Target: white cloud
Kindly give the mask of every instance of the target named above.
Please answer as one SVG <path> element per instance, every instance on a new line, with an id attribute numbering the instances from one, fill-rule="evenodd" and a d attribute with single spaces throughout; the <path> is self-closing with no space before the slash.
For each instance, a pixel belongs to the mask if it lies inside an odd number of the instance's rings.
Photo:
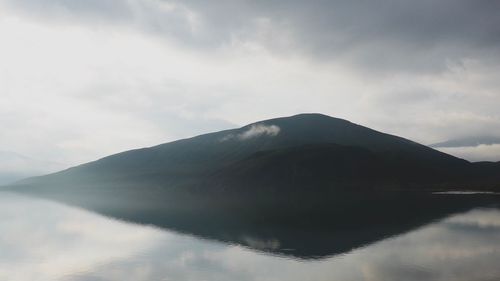
<path id="1" fill-rule="evenodd" d="M 278 135 L 280 131 L 279 127 L 275 125 L 274 125 L 255 124 L 257 125 L 252 125 L 249 129 L 238 135 L 237 138 L 241 140 L 245 140 L 265 135 L 266 136 L 270 136 L 272 137 Z"/>
<path id="2" fill-rule="evenodd" d="M 229 134 L 225 136 L 221 139 L 221 141 L 225 141 L 235 139 L 242 141 L 262 136 L 268 136 L 273 137 L 279 134 L 280 130 L 280 127 L 273 125 L 257 124 L 253 124 L 248 129 L 241 133 L 234 135 L 236 134 Z"/>

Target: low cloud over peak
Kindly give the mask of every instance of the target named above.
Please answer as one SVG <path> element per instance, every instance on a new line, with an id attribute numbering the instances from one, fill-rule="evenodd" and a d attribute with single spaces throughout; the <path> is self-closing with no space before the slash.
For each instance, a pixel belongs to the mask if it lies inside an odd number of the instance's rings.
<path id="1" fill-rule="evenodd" d="M 279 134 L 280 130 L 280 127 L 273 125 L 257 124 L 253 124 L 248 129 L 241 133 L 237 134 L 230 134 L 221 139 L 221 141 L 225 141 L 234 139 L 242 141 L 262 136 L 268 136 L 273 137 Z"/>

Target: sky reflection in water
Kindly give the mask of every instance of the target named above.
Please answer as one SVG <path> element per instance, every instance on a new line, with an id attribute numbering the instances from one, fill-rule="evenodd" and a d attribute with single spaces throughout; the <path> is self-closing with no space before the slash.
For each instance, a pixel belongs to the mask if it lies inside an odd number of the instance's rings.
<path id="1" fill-rule="evenodd" d="M 224 244 L 151 227 L 126 223 L 74 208 L 42 200 L 36 200 L 9 194 L 0 194 L 0 280 L 22 281 L 69 280 L 91 281 L 104 280 L 197 280 L 242 280 L 325 280 L 367 280 L 372 281 L 411 280 L 498 280 L 500 276 L 500 211 L 493 209 L 479 209 L 456 215 L 396 237 L 390 238 L 348 253 L 321 260 L 298 260 L 288 257 L 279 257 L 256 252 L 241 246 Z"/>

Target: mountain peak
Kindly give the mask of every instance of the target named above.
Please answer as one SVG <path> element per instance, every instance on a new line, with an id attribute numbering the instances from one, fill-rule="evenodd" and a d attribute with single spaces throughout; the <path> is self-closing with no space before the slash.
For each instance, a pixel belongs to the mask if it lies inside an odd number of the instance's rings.
<path id="1" fill-rule="evenodd" d="M 327 115 L 319 113 L 302 113 L 298 114 L 285 117 L 274 118 L 256 122 L 249 125 L 262 123 L 283 122 L 309 122 L 313 123 L 318 122 L 340 122 L 348 124 L 353 124 L 347 120 L 339 118 L 334 117 Z"/>
<path id="2" fill-rule="evenodd" d="M 339 120 L 348 121 L 343 119 L 330 116 L 325 114 L 319 113 L 309 112 L 311 113 L 301 113 L 293 115 L 288 117 L 283 117 L 286 118 L 301 118 L 318 119 L 322 119 Z"/>

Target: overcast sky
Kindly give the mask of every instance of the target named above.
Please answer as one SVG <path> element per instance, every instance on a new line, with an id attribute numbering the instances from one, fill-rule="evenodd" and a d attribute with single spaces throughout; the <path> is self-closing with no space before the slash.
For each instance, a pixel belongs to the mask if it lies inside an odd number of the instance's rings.
<path id="1" fill-rule="evenodd" d="M 427 144 L 474 136 L 500 137 L 500 1 L 490 0 L 350 1 L 237 1 L 86 0 L 0 0 L 0 150 L 15 152 L 29 157 L 67 166 L 85 162 L 123 150 L 152 145 L 211 131 L 236 127 L 263 119 L 306 112 L 320 112 Z M 500 145 L 490 144 L 476 147 L 456 148 L 439 148 L 473 160 L 500 160 Z"/>

